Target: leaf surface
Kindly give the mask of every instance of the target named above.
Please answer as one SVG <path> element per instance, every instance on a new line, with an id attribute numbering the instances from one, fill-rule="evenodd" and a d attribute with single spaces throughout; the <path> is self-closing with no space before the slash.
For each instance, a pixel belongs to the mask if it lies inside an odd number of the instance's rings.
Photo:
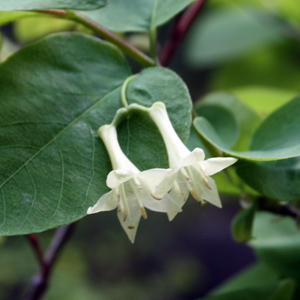
<path id="1" fill-rule="evenodd" d="M 16 0 L 12 1 L 0 0 L 0 7 L 1 11 L 25 10 L 51 9 L 95 9 L 104 6 L 106 2 L 105 0 Z"/>
<path id="2" fill-rule="evenodd" d="M 191 3 L 194 0 L 110 0 L 105 8 L 98 10 L 83 12 L 82 13 L 101 25 L 112 31 L 122 32 L 131 31 L 143 31 L 147 32 L 153 28 L 160 26 L 166 22 Z"/>
<path id="3" fill-rule="evenodd" d="M 233 151 L 223 142 L 221 137 L 216 132 L 211 124 L 204 118 L 199 117 L 194 120 L 194 124 L 200 134 L 209 142 L 228 155 L 234 156 L 248 160 L 267 161 L 276 160 L 300 156 L 300 146 L 299 142 L 300 136 L 300 96 L 298 96 L 293 99 L 268 116 L 260 125 L 257 129 L 254 134 L 248 151 Z"/>

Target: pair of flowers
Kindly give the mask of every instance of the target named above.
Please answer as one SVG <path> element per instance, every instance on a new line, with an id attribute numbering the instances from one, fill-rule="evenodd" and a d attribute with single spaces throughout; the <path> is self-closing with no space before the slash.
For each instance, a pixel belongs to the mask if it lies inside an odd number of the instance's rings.
<path id="1" fill-rule="evenodd" d="M 142 216 L 146 219 L 147 215 L 145 207 L 154 211 L 167 213 L 168 217 L 170 221 L 180 212 L 190 193 L 198 201 L 202 203 L 208 202 L 221 208 L 221 204 L 216 185 L 214 181 L 210 176 L 220 171 L 236 162 L 236 158 L 212 158 L 205 160 L 204 150 L 196 147 L 191 153 L 180 139 L 174 129 L 170 120 L 164 103 L 160 102 L 155 102 L 150 109 L 134 103 L 120 110 L 112 124 L 101 126 L 98 132 L 100 137 L 103 141 L 107 150 L 112 164 L 113 170 L 108 174 L 106 184 L 112 190 L 103 195 L 94 206 L 89 208 L 87 212 L 89 214 L 112 210 L 118 207 L 118 217 L 122 226 L 133 244 L 139 222 Z M 123 152 L 119 144 L 117 136 L 116 121 L 124 111 L 139 110 L 147 113 L 155 123 L 163 138 L 167 150 L 170 169 L 152 169 L 141 172 L 127 157 Z"/>

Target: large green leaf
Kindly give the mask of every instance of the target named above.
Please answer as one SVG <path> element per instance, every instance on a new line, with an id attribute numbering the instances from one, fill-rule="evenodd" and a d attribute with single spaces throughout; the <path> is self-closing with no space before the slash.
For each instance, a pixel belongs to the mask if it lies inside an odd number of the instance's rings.
<path id="1" fill-rule="evenodd" d="M 103 9 L 85 12 L 82 13 L 101 25 L 113 31 L 121 32 L 128 31 L 148 31 L 161 25 L 166 22 L 192 2 L 194 0 L 109 0 L 107 6 Z"/>
<path id="2" fill-rule="evenodd" d="M 269 162 L 244 162 L 237 165 L 237 171 L 238 176 L 254 189 L 258 191 L 263 195 L 281 201 L 296 201 L 300 199 L 300 183 L 299 179 L 300 175 L 300 157 L 293 158 Z"/>
<path id="3" fill-rule="evenodd" d="M 274 19 L 270 14 L 262 10 L 245 7 L 239 7 L 238 9 L 228 10 L 218 10 L 207 13 L 203 18 L 201 17 L 194 25 L 187 39 L 185 58 L 189 65 L 194 68 L 203 66 L 219 64 L 225 61 L 235 59 L 240 56 L 244 55 L 257 48 L 270 43 L 279 42 L 282 37 L 282 32 L 281 24 Z"/>
<path id="4" fill-rule="evenodd" d="M 208 141 L 225 153 L 236 157 L 243 158 L 248 160 L 267 161 L 282 159 L 300 156 L 300 146 L 299 142 L 300 134 L 300 96 L 297 96 L 286 104 L 268 116 L 260 125 L 255 132 L 250 145 L 250 150 L 240 152 L 231 150 L 227 146 L 216 132 L 211 124 L 204 118 L 199 117 L 194 120 L 194 124 L 199 133 Z"/>
<path id="5" fill-rule="evenodd" d="M 111 168 L 107 153 L 97 134 L 98 127 L 111 122 L 117 109 L 121 107 L 120 90 L 124 81 L 130 74 L 127 63 L 117 49 L 94 38 L 80 34 L 60 34 L 48 37 L 21 50 L 0 66 L 1 97 L 0 156 L 0 235 L 26 234 L 32 232 L 37 232 L 72 222 L 84 216 L 88 207 L 95 203 L 102 194 L 108 190 L 105 183 L 106 177 Z M 168 70 L 160 68 L 154 68 L 145 71 L 133 81 L 128 92 L 128 98 L 132 99 L 131 94 L 135 96 L 142 90 L 148 91 L 154 97 L 138 97 L 139 103 L 150 105 L 159 99 L 164 101 L 169 111 L 170 117 L 174 122 L 175 130 L 184 138 L 188 136 L 190 120 L 190 99 L 184 84 L 175 74 Z M 161 164 L 160 155 L 166 156 L 163 143 L 158 143 L 153 150 L 153 140 L 147 140 L 148 129 L 138 122 L 138 116 L 135 126 L 120 125 L 121 140 L 132 141 L 134 136 L 143 137 L 143 144 L 126 143 L 126 149 L 129 154 L 134 153 L 134 161 L 143 161 L 143 157 L 148 157 L 147 165 Z M 152 133 L 152 138 L 157 142 L 161 137 L 156 128 L 156 135 Z M 156 91 L 160 88 L 164 89 L 162 96 Z M 148 78 L 146 82 L 141 78 Z"/>
<path id="6" fill-rule="evenodd" d="M 69 9 L 94 9 L 99 8 L 105 5 L 106 0 L 13 0 L 15 1 L 0 0 L 0 10 L 3 11 L 24 10 L 47 9 L 56 9 L 60 8 Z"/>
<path id="7" fill-rule="evenodd" d="M 261 119 L 256 112 L 239 100 L 233 94 L 221 92 L 216 92 L 207 95 L 199 100 L 195 107 L 195 109 L 199 116 L 205 117 L 213 126 L 217 133 L 222 139 L 227 146 L 237 151 L 243 151 L 248 149 L 251 138 Z M 228 113 L 225 114 L 219 111 L 219 115 L 214 117 L 218 122 L 203 112 L 203 107 L 207 106 L 211 107 L 211 109 L 221 107 L 230 113 L 232 119 L 237 123 L 234 129 L 233 126 L 232 121 L 230 122 L 228 117 Z M 230 141 L 225 141 L 228 137 Z"/>
<path id="8" fill-rule="evenodd" d="M 237 290 L 245 289 L 250 287 L 262 286 L 270 284 L 279 280 L 280 278 L 280 274 L 276 272 L 263 263 L 256 263 L 235 275 L 223 284 L 219 285 L 214 291 L 213 289 L 212 295 L 217 295 L 226 293 Z"/>
<path id="9" fill-rule="evenodd" d="M 281 220 L 275 219 L 277 216 L 265 212 L 261 212 L 256 214 L 253 231 L 254 239 L 250 242 L 250 246 L 252 246 L 262 261 L 268 265 L 269 267 L 286 276 L 291 276 L 300 280 L 300 258 L 299 254 L 300 248 L 300 233 L 296 225 L 296 221 L 291 218 L 287 217 Z"/>
<path id="10" fill-rule="evenodd" d="M 128 103 L 136 103 L 150 107 L 154 102 L 161 101 L 165 102 L 171 122 L 180 138 L 186 143 L 189 135 L 191 124 L 191 112 L 192 106 L 187 88 L 180 78 L 173 72 L 167 69 L 161 68 L 148 68 L 140 73 L 140 75 L 131 82 L 127 89 L 127 97 Z M 157 129 L 152 120 L 148 116 L 142 115 L 128 119 L 123 122 L 123 127 L 120 128 L 120 142 L 121 146 L 130 159 L 142 170 L 160 167 L 168 168 L 168 159 L 163 140 L 161 136 L 157 133 Z"/>
<path id="11" fill-rule="evenodd" d="M 264 286 L 250 287 L 242 290 L 238 290 L 205 298 L 200 299 L 202 300 L 254 300 L 252 299 L 259 300 L 292 300 L 294 294 L 295 288 L 295 283 L 292 279 L 287 279 L 276 283 L 270 284 Z"/>

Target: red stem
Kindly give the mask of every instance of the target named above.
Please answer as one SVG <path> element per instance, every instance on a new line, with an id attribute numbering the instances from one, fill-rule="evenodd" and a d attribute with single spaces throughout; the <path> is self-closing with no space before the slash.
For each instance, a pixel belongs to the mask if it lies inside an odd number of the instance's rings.
<path id="1" fill-rule="evenodd" d="M 26 237 L 30 243 L 36 256 L 41 268 L 45 266 L 45 260 L 44 262 L 43 252 L 40 245 L 39 236 L 38 234 L 27 234 Z"/>
<path id="2" fill-rule="evenodd" d="M 45 291 L 48 285 L 48 281 L 54 264 L 60 251 L 69 239 L 75 228 L 75 223 L 63 226 L 57 229 L 55 234 L 46 253 L 43 258 L 43 264 L 37 273 L 33 277 L 30 284 L 26 294 L 23 300 L 37 300 L 41 298 Z M 29 240 L 31 241 L 32 239 L 30 236 Z"/>
<path id="3" fill-rule="evenodd" d="M 188 8 L 184 14 L 175 20 L 175 22 L 171 31 L 170 38 L 166 43 L 161 53 L 160 58 L 160 65 L 165 66 L 169 64 L 169 62 L 178 46 L 180 45 L 187 32 L 191 26 L 194 21 L 196 17 L 202 9 L 204 5 L 208 0 L 198 0 Z"/>

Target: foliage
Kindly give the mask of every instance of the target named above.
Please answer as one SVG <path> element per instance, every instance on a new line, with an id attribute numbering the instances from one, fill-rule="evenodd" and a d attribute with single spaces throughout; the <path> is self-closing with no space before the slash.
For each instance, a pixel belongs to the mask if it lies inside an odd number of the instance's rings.
<path id="1" fill-rule="evenodd" d="M 139 0 L 30 0 L 8 1 L 0 0 L 0 25 L 6 25 L 1 29 L 0 42 L 0 236 L 34 234 L 71 223 L 84 218 L 83 223 L 106 214 L 86 218 L 88 209 L 100 201 L 102 211 L 118 207 L 119 219 L 126 232 L 134 228 L 130 222 L 138 213 L 137 226 L 141 216 L 148 218 L 143 205 L 146 195 L 142 200 L 135 195 L 144 189 L 143 174 L 156 174 L 156 178 L 148 179 L 149 196 L 154 204 L 150 209 L 168 214 L 169 220 L 173 219 L 180 212 L 190 193 L 200 203 L 212 202 L 221 206 L 215 183 L 220 193 L 231 195 L 234 202 L 239 199 L 246 206 L 237 213 L 231 225 L 233 239 L 254 249 L 258 260 L 256 264 L 219 287 L 202 300 L 248 299 L 293 300 L 300 295 L 298 209 L 300 194 L 300 124 L 299 65 L 300 15 L 299 6 L 292 1 L 250 0 L 245 1 Z M 175 262 L 166 273 L 169 290 L 176 284 L 178 295 L 189 288 L 186 264 L 192 269 L 194 262 L 185 258 Z M 129 160 L 121 167 L 115 167 L 112 153 L 97 129 L 108 124 L 117 128 L 116 146 Z M 56 275 L 73 277 L 78 287 L 78 298 L 97 299 L 98 290 L 83 279 L 87 266 L 86 261 L 71 270 L 69 275 Z M 171 64 L 169 69 L 159 64 L 165 54 L 168 60 L 182 43 L 182 69 L 176 70 L 177 64 Z M 16 247 L 4 238 L 3 242 L 8 249 L 3 252 L 9 262 L 19 264 L 11 256 L 18 256 Z M 143 289 L 128 281 L 121 290 L 131 289 L 129 295 L 143 295 Z M 8 272 L 0 278 L 0 286 L 11 280 L 22 281 L 27 276 L 22 273 L 16 278 Z M 111 251 L 119 242 L 96 246 L 107 255 L 120 255 Z M 74 261 L 89 260 L 89 256 L 83 257 L 78 245 L 72 244 Z M 166 43 L 157 30 L 167 22 L 161 33 L 171 25 Z M 128 247 L 123 255 L 129 269 L 132 248 Z M 165 114 L 153 113 L 155 105 L 166 107 Z M 207 93 L 197 91 L 192 102 L 189 91 L 197 90 L 200 85 Z M 121 191 L 129 175 L 133 185 Z M 221 173 L 215 174 L 234 163 L 237 157 L 238 162 Z M 99 296 L 108 300 L 109 290 Z M 134 41 L 141 46 L 140 50 L 129 43 Z M 22 265 L 22 269 L 32 272 L 28 266 Z M 193 273 L 193 281 L 198 275 L 196 268 Z M 162 297 L 167 297 L 167 291 L 163 288 Z M 184 75 L 189 71 L 193 80 Z M 145 247 L 151 249 L 151 240 Z M 197 13 L 198 17 L 188 30 Z M 114 297 L 120 299 L 120 295 L 113 293 Z M 278 221 L 278 215 L 286 217 Z M 165 177 L 158 182 L 163 172 Z M 50 293 L 50 299 L 57 297 Z"/>

